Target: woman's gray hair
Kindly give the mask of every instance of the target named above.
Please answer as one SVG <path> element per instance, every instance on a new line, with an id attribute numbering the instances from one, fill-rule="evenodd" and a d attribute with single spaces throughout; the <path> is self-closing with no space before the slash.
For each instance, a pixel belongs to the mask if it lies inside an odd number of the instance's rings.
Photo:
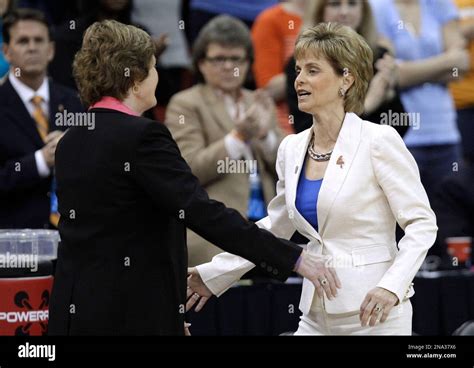
<path id="1" fill-rule="evenodd" d="M 199 70 L 198 64 L 206 57 L 208 46 L 213 43 L 217 44 L 224 47 L 243 47 L 246 51 L 246 57 L 252 64 L 253 60 L 253 47 L 250 32 L 245 23 L 238 19 L 228 15 L 220 15 L 211 19 L 201 30 L 193 46 L 192 58 L 194 71 L 199 82 L 205 81 Z"/>

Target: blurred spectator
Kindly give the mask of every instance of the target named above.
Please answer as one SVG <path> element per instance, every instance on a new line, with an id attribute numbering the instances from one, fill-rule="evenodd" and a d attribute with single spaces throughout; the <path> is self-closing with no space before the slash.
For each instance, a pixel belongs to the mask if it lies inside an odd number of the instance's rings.
<path id="1" fill-rule="evenodd" d="M 465 161 L 465 163 L 458 172 L 454 172 L 443 180 L 436 191 L 433 202 L 433 208 L 436 212 L 438 228 L 438 239 L 430 253 L 436 254 L 445 259 L 448 258 L 445 239 L 449 237 L 471 237 L 474 239 L 474 174 L 474 149 L 471 148 L 470 159 Z"/>
<path id="2" fill-rule="evenodd" d="M 2 29 L 3 19 L 2 19 L 4 15 L 12 10 L 13 6 L 13 1 L 9 0 L 0 0 L 0 84 L 2 79 L 6 74 L 8 72 L 9 66 L 8 62 L 5 59 L 2 48 L 3 42 Z"/>
<path id="3" fill-rule="evenodd" d="M 80 112 L 82 107 L 74 91 L 53 82 L 47 78 L 47 67 L 54 55 L 54 47 L 50 37 L 50 30 L 44 14 L 36 10 L 28 9 L 17 9 L 4 17 L 3 32 L 5 57 L 10 64 L 9 76 L 0 87 L 0 114 L 1 118 L 0 151 L 0 228 L 40 228 L 49 227 L 51 210 L 50 204 L 55 194 L 51 191 L 56 145 L 66 128 L 65 124 L 57 124 L 56 114 Z"/>
<path id="4" fill-rule="evenodd" d="M 452 83 L 451 88 L 457 110 L 458 118 L 458 126 L 461 136 L 463 151 L 467 152 L 474 144 L 474 0 L 455 0 L 459 8 L 461 19 L 461 28 L 464 35 L 468 42 L 470 57 L 471 69 L 460 81 Z"/>
<path id="5" fill-rule="evenodd" d="M 166 123 L 178 145 L 183 156 L 211 198 L 221 201 L 230 207 L 237 209 L 241 214 L 254 221 L 266 216 L 266 206 L 275 194 L 275 168 L 276 152 L 281 138 L 275 114 L 275 107 L 270 97 L 260 91 L 252 92 L 243 88 L 243 83 L 250 67 L 253 53 L 250 32 L 244 23 L 233 17 L 222 15 L 212 19 L 200 32 L 193 49 L 193 63 L 200 83 L 174 96 L 169 103 L 166 113 Z M 188 262 L 191 266 L 208 261 L 222 251 L 188 229 Z"/>
<path id="6" fill-rule="evenodd" d="M 461 133 L 464 161 L 458 172 L 454 172 L 443 181 L 437 191 L 433 205 L 437 213 L 439 229 L 437 247 L 434 251 L 443 257 L 447 257 L 445 238 L 451 237 L 466 236 L 474 237 L 474 193 L 473 189 L 474 177 L 474 70 L 474 0 L 455 0 L 460 12 L 462 32 L 469 43 L 471 69 L 460 81 L 454 82 L 450 85 L 458 113 L 458 127 Z"/>
<path id="7" fill-rule="evenodd" d="M 87 8 L 87 13 L 76 19 L 70 19 L 61 25 L 57 27 L 55 34 L 56 53 L 54 59 L 50 65 L 49 71 L 54 80 L 71 88 L 77 89 L 75 83 L 72 73 L 72 64 L 74 56 L 81 46 L 83 34 L 87 27 L 96 21 L 107 19 L 113 19 L 126 24 L 131 24 L 131 13 L 133 4 L 132 0 L 101 0 L 95 3 L 92 7 Z"/>
<path id="8" fill-rule="evenodd" d="M 264 88 L 270 95 L 277 104 L 280 127 L 288 134 L 293 133 L 293 128 L 289 119 L 289 113 L 288 106 L 286 102 L 286 81 L 285 66 L 293 53 L 295 41 L 300 29 L 304 12 L 307 4 L 307 0 L 291 0 L 274 6 L 262 12 L 257 18 L 252 28 L 252 36 L 255 52 L 255 61 L 253 67 L 254 76 L 257 88 Z"/>
<path id="9" fill-rule="evenodd" d="M 49 23 L 55 25 L 59 24 L 75 14 L 77 14 L 78 8 L 77 10 L 78 0 L 69 1 L 57 0 L 16 0 L 16 6 L 19 8 L 29 8 L 36 9 L 44 13 Z"/>
<path id="10" fill-rule="evenodd" d="M 389 123 L 387 117 L 393 114 L 401 114 L 405 112 L 397 89 L 398 78 L 397 67 L 393 55 L 393 47 L 389 41 L 380 37 L 377 32 L 370 5 L 367 1 L 359 0 L 313 0 L 306 13 L 303 29 L 324 22 L 337 22 L 352 28 L 362 35 L 374 52 L 374 76 L 371 81 L 365 101 L 365 110 L 362 118 L 371 122 L 385 124 Z M 286 68 L 287 82 L 287 96 L 290 113 L 293 118 L 295 131 L 300 132 L 311 127 L 313 123 L 311 115 L 299 111 L 296 92 L 294 87 L 295 77 L 295 60 L 291 58 Z M 408 125 L 392 125 L 402 137 L 408 129 Z"/>
<path id="11" fill-rule="evenodd" d="M 157 101 L 159 105 L 166 107 L 171 97 L 176 93 L 191 85 L 191 80 L 190 73 L 191 63 L 184 31 L 185 25 L 181 19 L 181 1 L 173 0 L 134 0 L 134 4 L 132 14 L 132 19 L 134 23 L 142 25 L 154 38 L 156 43 L 160 36 L 165 36 L 166 48 L 158 60 L 157 67 L 160 79 L 156 92 Z M 156 119 L 163 122 L 163 116 L 157 115 Z"/>
<path id="12" fill-rule="evenodd" d="M 394 44 L 396 57 L 399 64 L 399 81 L 402 102 L 410 117 L 410 126 L 404 138 L 406 144 L 416 160 L 419 167 L 422 181 L 431 201 L 438 184 L 459 164 L 459 145 L 460 137 L 456 124 L 456 113 L 452 97 L 446 84 L 454 80 L 469 70 L 469 55 L 464 48 L 465 44 L 458 22 L 459 14 L 452 0 L 375 0 L 371 2 L 379 31 Z"/>
<path id="13" fill-rule="evenodd" d="M 187 35 L 189 44 L 193 44 L 201 28 L 213 18 L 220 14 L 227 14 L 240 19 L 250 28 L 251 28 L 256 17 L 265 9 L 277 4 L 279 0 L 261 0 L 257 1 L 253 0 L 189 0 L 189 7 L 188 15 L 189 21 L 189 27 L 187 27 Z"/>

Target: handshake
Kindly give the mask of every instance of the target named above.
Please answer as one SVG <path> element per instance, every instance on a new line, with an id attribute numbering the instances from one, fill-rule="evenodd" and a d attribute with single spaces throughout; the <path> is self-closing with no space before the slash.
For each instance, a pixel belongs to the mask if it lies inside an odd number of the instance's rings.
<path id="1" fill-rule="evenodd" d="M 294 270 L 296 272 L 313 283 L 319 296 L 322 298 L 324 293 L 330 301 L 337 296 L 337 289 L 341 287 L 341 283 L 335 271 L 332 267 L 327 267 L 327 258 L 322 255 L 308 253 L 306 250 L 303 250 Z M 186 311 L 188 311 L 196 304 L 195 311 L 198 312 L 203 308 L 209 298 L 213 295 L 206 285 L 203 281 L 197 269 L 194 267 L 188 269 L 187 290 L 187 296 Z"/>

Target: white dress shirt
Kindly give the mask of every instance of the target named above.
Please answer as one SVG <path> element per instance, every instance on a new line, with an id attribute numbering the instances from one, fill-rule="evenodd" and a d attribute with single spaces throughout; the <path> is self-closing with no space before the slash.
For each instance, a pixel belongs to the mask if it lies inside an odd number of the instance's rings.
<path id="1" fill-rule="evenodd" d="M 21 81 L 11 73 L 9 73 L 8 77 L 11 84 L 19 96 L 29 113 L 33 119 L 33 114 L 36 108 L 32 101 L 33 96 L 39 96 L 42 98 L 41 107 L 46 116 L 49 116 L 49 107 L 50 95 L 48 79 L 45 77 L 39 89 L 35 91 Z M 51 172 L 40 149 L 35 152 L 35 160 L 40 177 L 48 177 Z"/>

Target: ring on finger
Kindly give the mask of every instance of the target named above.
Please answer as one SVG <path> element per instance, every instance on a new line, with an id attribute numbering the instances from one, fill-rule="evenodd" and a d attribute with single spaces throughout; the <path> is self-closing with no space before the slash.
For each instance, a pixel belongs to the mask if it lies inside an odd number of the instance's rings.
<path id="1" fill-rule="evenodd" d="M 383 309 L 383 306 L 378 303 L 377 303 L 374 308 L 374 310 L 376 313 L 380 313 Z"/>

